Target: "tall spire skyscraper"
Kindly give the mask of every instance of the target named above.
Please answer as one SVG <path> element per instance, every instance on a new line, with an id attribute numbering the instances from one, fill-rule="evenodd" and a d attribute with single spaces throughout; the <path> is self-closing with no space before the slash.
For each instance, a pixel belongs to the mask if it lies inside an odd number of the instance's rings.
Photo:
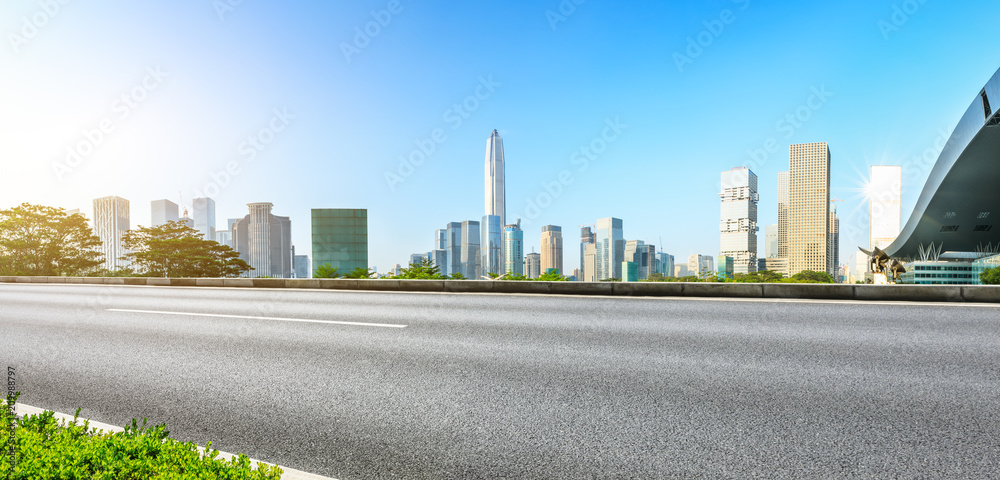
<path id="1" fill-rule="evenodd" d="M 500 274 L 505 273 L 504 262 L 504 243 L 505 209 L 504 158 L 502 140 L 497 131 L 493 130 L 488 139 L 485 162 L 485 213 L 481 225 L 481 237 L 482 275 L 491 273 Z"/>
<path id="2" fill-rule="evenodd" d="M 493 130 L 487 141 L 485 161 L 485 215 L 495 215 L 500 217 L 500 224 L 505 226 L 505 183 L 504 174 L 505 168 L 503 148 L 503 142 L 497 130 Z"/>

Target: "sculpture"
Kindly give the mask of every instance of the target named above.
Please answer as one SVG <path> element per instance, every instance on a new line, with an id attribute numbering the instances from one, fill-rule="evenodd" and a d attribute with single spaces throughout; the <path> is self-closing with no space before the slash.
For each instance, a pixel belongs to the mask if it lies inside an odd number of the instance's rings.
<path id="1" fill-rule="evenodd" d="M 888 276 L 890 273 L 894 282 L 901 282 L 901 274 L 907 272 L 900 261 L 895 259 L 891 259 L 884 251 L 877 247 L 870 251 L 864 249 L 859 247 L 859 249 L 869 257 L 869 270 L 874 273 Z"/>

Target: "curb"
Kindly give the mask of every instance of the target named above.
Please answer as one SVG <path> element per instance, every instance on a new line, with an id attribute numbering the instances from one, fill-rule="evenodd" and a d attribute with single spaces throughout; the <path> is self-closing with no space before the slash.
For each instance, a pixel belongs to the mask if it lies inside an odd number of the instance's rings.
<path id="1" fill-rule="evenodd" d="M 1000 303 L 1000 285 L 870 285 L 848 284 L 747 283 L 623 282 L 566 282 L 477 280 L 327 279 L 195 278 L 99 277 L 52 277 L 0 276 L 0 283 L 43 283 L 166 286 L 246 288 L 277 288 L 358 291 L 453 293 L 551 294 L 593 296 L 762 298 L 832 300 L 976 303 Z"/>
<path id="2" fill-rule="evenodd" d="M 337 480 L 332 478 L 309 473 L 250 458 L 251 468 L 255 468 L 260 464 L 280 467 L 284 472 L 281 477 L 282 480 Z M 111 433 L 118 433 L 126 431 L 123 427 L 116 426 L 100 422 L 90 420 L 80 417 L 76 417 L 77 424 L 82 425 L 84 421 L 89 421 L 89 428 Z M 29 415 L 39 415 L 43 413 L 47 410 L 19 403 L 15 403 L 15 412 L 18 417 L 23 417 Z M 54 418 L 58 421 L 68 423 L 73 423 L 73 416 L 58 412 L 54 412 Z M 237 457 L 237 455 L 225 452 L 219 451 L 215 458 L 229 461 Z M 207 451 L 201 446 L 197 446 L 198 450 L 203 454 Z"/>

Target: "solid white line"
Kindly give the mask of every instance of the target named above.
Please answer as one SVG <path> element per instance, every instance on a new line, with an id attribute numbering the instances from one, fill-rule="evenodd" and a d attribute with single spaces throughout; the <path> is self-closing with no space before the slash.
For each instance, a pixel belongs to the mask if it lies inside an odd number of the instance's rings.
<path id="1" fill-rule="evenodd" d="M 283 471 L 282 480 L 337 480 L 327 477 L 279 466 Z M 46 410 L 21 403 L 15 403 L 15 414 L 20 417 L 43 414 Z M 124 432 L 125 428 L 90 420 L 88 426 L 91 430 L 95 429 L 105 433 L 117 433 Z M 58 412 L 53 412 L 53 418 L 62 424 L 68 425 L 74 422 L 74 416 Z M 218 451 L 216 458 L 226 461 L 230 461 L 238 456 L 227 452 Z M 250 458 L 251 468 L 256 469 L 261 464 L 273 466 L 276 465 Z M 76 425 L 83 425 L 87 418 L 76 418 Z M 196 446 L 200 453 L 204 455 L 207 451 L 201 446 Z"/>
<path id="2" fill-rule="evenodd" d="M 197 316 L 208 317 L 233 318 L 295 322 L 346 325 L 391 328 L 406 328 L 408 325 L 396 324 L 387 324 L 356 322 L 325 320 L 303 319 L 272 317 L 267 317 L 236 315 L 197 313 L 141 310 L 121 309 L 107 309 L 107 311 L 170 315 Z"/>

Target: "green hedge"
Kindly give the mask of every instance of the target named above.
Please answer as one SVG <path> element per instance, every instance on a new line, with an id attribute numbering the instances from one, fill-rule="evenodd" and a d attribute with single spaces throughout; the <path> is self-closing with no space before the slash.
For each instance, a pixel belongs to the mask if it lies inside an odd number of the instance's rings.
<path id="1" fill-rule="evenodd" d="M 65 480 L 78 479 L 225 479 L 279 480 L 283 472 L 280 468 L 262 465 L 256 470 L 252 469 L 248 458 L 241 454 L 229 461 L 216 458 L 218 451 L 212 451 L 210 442 L 206 449 L 208 454 L 201 454 L 193 442 L 180 442 L 169 438 L 165 425 L 148 428 L 144 419 L 140 426 L 135 420 L 121 433 L 98 433 L 96 429 L 89 429 L 89 422 L 77 423 L 75 418 L 69 425 L 60 425 L 50 411 L 17 419 L 11 415 L 5 402 L 0 401 L 0 471 L 0 479 L 34 480 L 41 479 Z M 16 440 L 14 472 L 11 472 L 11 440 L 12 424 Z"/>

